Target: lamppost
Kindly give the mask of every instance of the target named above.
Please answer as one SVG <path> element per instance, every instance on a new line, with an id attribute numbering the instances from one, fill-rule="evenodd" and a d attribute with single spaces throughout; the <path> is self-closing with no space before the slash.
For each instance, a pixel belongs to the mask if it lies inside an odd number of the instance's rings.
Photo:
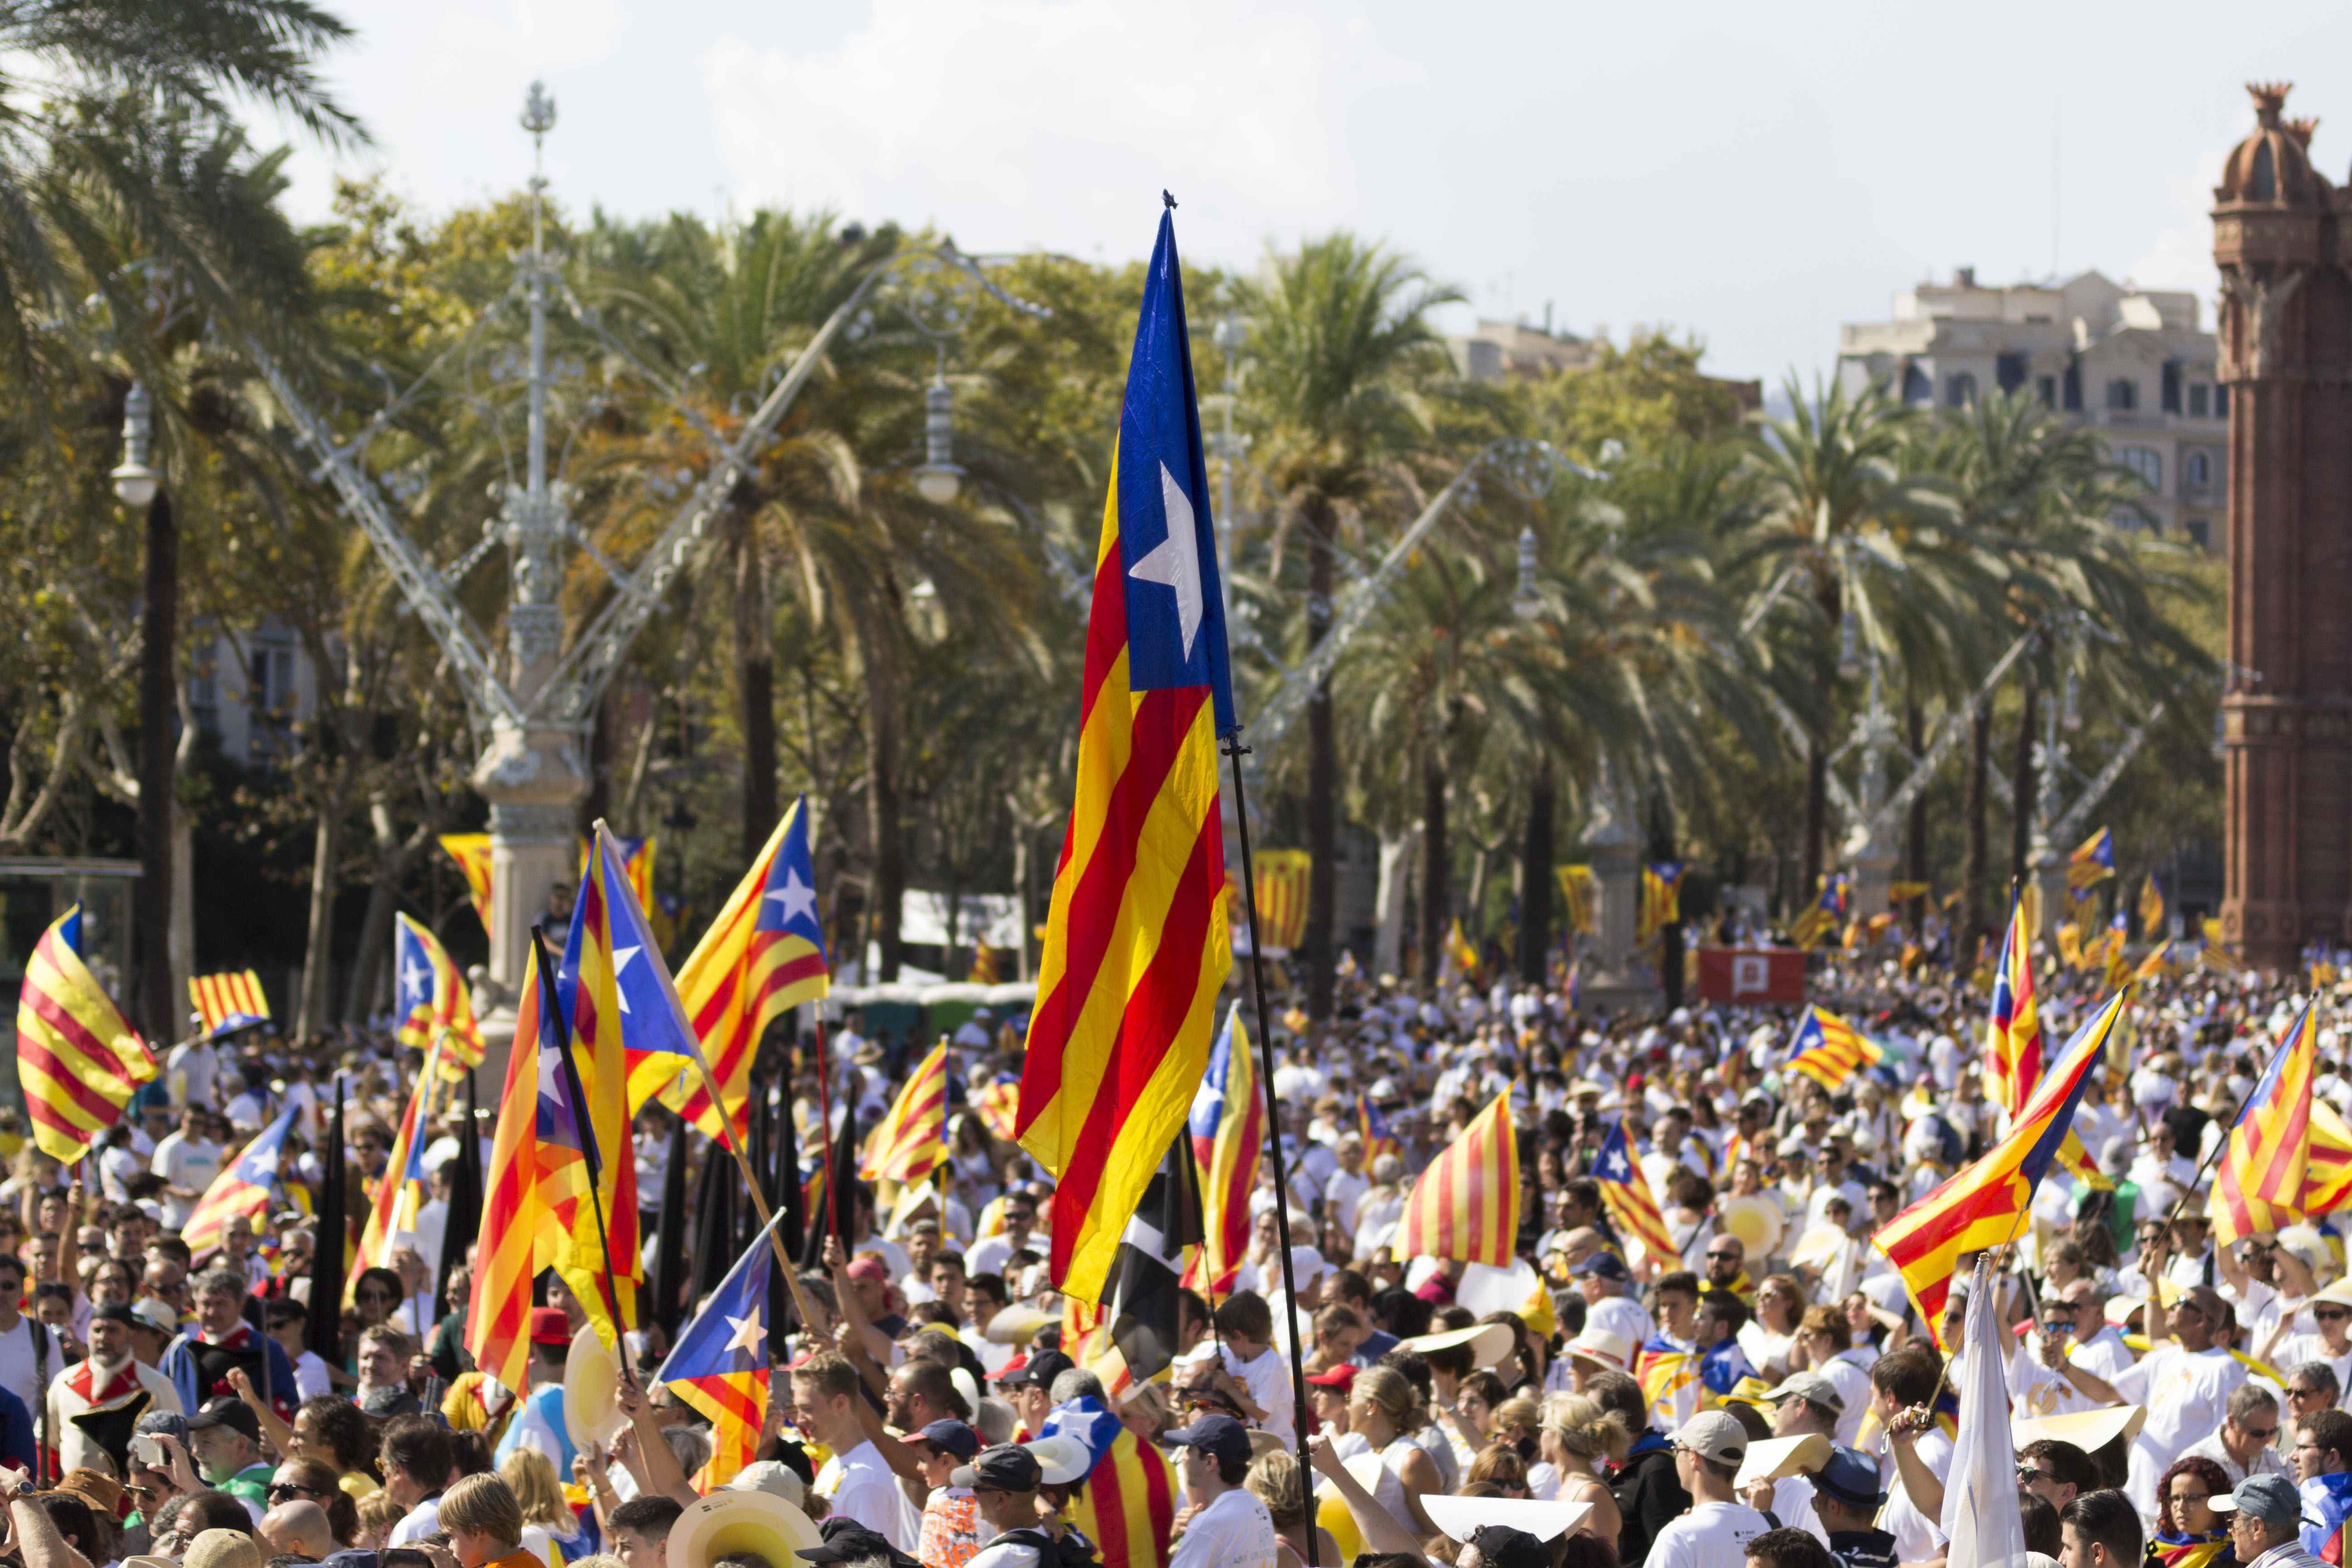
<path id="1" fill-rule="evenodd" d="M 515 258 L 515 282 L 478 317 L 444 361 L 492 382 L 508 378 L 505 360 L 484 366 L 490 321 L 520 311 L 528 324 L 523 479 L 501 486 L 499 510 L 478 544 L 445 568 L 432 563 L 402 525 L 364 458 L 442 370 L 437 365 L 390 398 L 353 436 L 341 437 L 314 411 L 312 399 L 257 342 L 246 344 L 303 444 L 320 458 L 314 477 L 330 482 L 439 647 L 482 749 L 470 780 L 490 805 L 492 895 L 488 1037 L 512 1027 L 509 1003 L 530 975 L 529 929 L 576 867 L 576 811 L 589 786 L 586 737 L 602 694 L 638 631 L 651 618 L 812 376 L 841 342 L 859 342 L 875 324 L 871 301 L 887 283 L 908 285 L 897 306 L 918 331 L 940 343 L 965 319 L 959 301 L 977 289 L 1030 316 L 1050 313 L 1004 292 L 983 271 L 991 258 L 966 256 L 949 244 L 902 250 L 875 266 L 831 314 L 731 436 L 720 430 L 576 297 L 544 237 L 543 141 L 556 122 L 554 101 L 533 82 L 520 122 L 533 141 L 531 248 Z M 633 569 L 609 561 L 571 514 L 572 490 L 550 470 L 549 317 L 558 307 L 614 363 L 652 388 L 708 441 L 711 464 Z M 926 395 L 926 461 L 913 474 L 919 490 L 936 505 L 954 500 L 963 475 L 950 458 L 952 394 L 944 379 L 944 353 Z M 499 650 L 457 600 L 457 584 L 501 543 L 510 561 L 505 647 Z M 583 624 L 566 624 L 561 589 L 565 552 L 584 555 L 609 577 L 614 592 Z"/>
<path id="2" fill-rule="evenodd" d="M 174 1038 L 180 1007 L 173 992 L 170 943 L 173 879 L 172 827 L 174 785 L 175 649 L 177 584 L 176 531 L 168 491 L 151 462 L 153 403 L 142 381 L 134 380 L 126 397 L 123 426 L 124 459 L 109 476 L 122 505 L 145 513 L 139 713 L 141 727 L 137 830 L 142 872 L 136 924 L 141 954 L 142 1007 L 150 1038 L 162 1044 Z"/>

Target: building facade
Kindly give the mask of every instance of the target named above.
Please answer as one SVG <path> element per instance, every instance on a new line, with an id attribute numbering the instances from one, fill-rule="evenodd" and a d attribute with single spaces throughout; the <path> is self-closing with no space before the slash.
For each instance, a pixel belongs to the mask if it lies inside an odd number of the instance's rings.
<path id="1" fill-rule="evenodd" d="M 200 625 L 192 638 L 187 668 L 188 705 L 201 732 L 216 744 L 223 757 L 243 768 L 268 767 L 292 757 L 300 746 L 296 727 L 310 722 L 318 709 L 318 671 L 292 630 L 273 623 L 233 632 L 208 623 Z"/>
<path id="2" fill-rule="evenodd" d="M 2254 963 L 2289 965 L 2308 941 L 2352 938 L 2352 196 L 2313 169 L 2308 151 L 2314 123 L 2284 119 L 2284 84 L 2252 85 L 2257 127 L 2231 151 L 2214 195 L 2214 257 L 2222 277 L 2219 381 L 2231 389 L 2229 438 L 2232 457 L 2227 514 L 2229 665 L 2223 710 L 2227 834 L 2223 935 Z"/>
<path id="3" fill-rule="evenodd" d="M 1842 325 L 1837 374 L 1850 395 L 1876 384 L 1908 405 L 1963 408 L 1983 396 L 2021 389 L 2096 432 L 2114 462 L 2137 475 L 2148 489 L 2142 508 L 2159 531 L 2211 548 L 2218 544 L 2227 493 L 2229 384 L 2217 375 L 2217 339 L 2200 327 L 2199 303 L 2193 293 L 2137 290 L 2091 270 L 2058 285 L 1979 286 L 1971 268 L 1959 268 L 1949 284 L 1925 283 L 1895 297 L 1891 321 Z M 2128 514 L 2116 521 L 2137 527 L 2144 520 Z"/>

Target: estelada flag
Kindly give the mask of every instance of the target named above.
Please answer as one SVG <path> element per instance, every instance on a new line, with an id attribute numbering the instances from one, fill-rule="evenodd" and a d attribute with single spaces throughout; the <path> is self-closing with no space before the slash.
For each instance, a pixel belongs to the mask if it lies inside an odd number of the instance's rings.
<path id="1" fill-rule="evenodd" d="M 1591 1173 L 1600 1189 L 1604 1207 L 1614 1226 L 1642 1247 L 1660 1269 L 1681 1267 L 1681 1260 L 1658 1205 L 1627 1138 L 1622 1121 L 1612 1121 L 1595 1159 Z"/>
<path id="2" fill-rule="evenodd" d="M 708 1470 L 694 1483 L 702 1489 L 724 1486 L 748 1463 L 758 1447 L 771 1394 L 770 1338 L 765 1321 L 774 1259 L 767 1226 L 761 1229 L 689 1323 L 655 1377 L 656 1384 L 667 1384 L 683 1402 L 712 1421 L 713 1450 Z"/>
<path id="3" fill-rule="evenodd" d="M 677 989 L 725 1107 L 713 1107 L 698 1072 L 681 1072 L 663 1091 L 662 1100 L 715 1140 L 731 1123 L 740 1147 L 748 1135 L 749 1074 L 761 1037 L 772 1021 L 796 1005 L 825 997 L 830 990 L 827 954 L 816 895 L 805 796 L 797 798 L 677 975 Z"/>
<path id="4" fill-rule="evenodd" d="M 17 1016 L 18 1067 L 36 1144 L 45 1154 L 67 1163 L 82 1157 L 99 1136 L 118 1123 L 133 1091 L 157 1075 L 156 1061 L 80 957 L 80 907 L 77 902 L 46 930 L 26 963 Z"/>
<path id="5" fill-rule="evenodd" d="M 1452 1258 L 1507 1268 L 1514 1263 L 1520 1196 L 1516 1138 L 1507 1093 L 1497 1096 L 1420 1174 L 1407 1200 L 1391 1252 L 1393 1257 Z"/>
<path id="6" fill-rule="evenodd" d="M 1248 1247 L 1253 1222 L 1249 1203 L 1256 1189 L 1265 1141 L 1265 1103 L 1257 1089 L 1256 1063 L 1237 1002 L 1231 1007 L 1189 1111 L 1187 1130 L 1203 1197 L 1204 1238 L 1189 1267 L 1184 1283 L 1208 1296 L 1230 1293 L 1234 1276 Z"/>
<path id="7" fill-rule="evenodd" d="M 2274 1232 L 2308 1217 L 2304 1204 L 2313 1142 L 2312 1107 L 2315 1066 L 2315 999 L 2310 1000 L 2280 1040 L 2263 1075 L 2229 1131 L 2213 1180 L 2209 1205 L 2217 1243 L 2228 1245 L 2244 1237 Z"/>
<path id="8" fill-rule="evenodd" d="M 1049 1274 L 1063 1293 L 1099 1300 L 1122 1233 L 1185 1116 L 1207 1063 L 1217 995 L 1231 967 L 1215 737 L 1235 731 L 1223 605 L 1172 222 L 1164 213 L 1148 272 L 1097 552 L 1087 631 L 1074 805 L 1053 891 L 1024 1062 L 1018 1122 L 1022 1145 L 1055 1175 Z"/>
<path id="9" fill-rule="evenodd" d="M 2031 955 L 2032 914 L 2021 888 L 2013 899 L 2012 912 L 1994 976 L 1990 1015 L 1986 1039 L 1985 1090 L 1988 1100 L 2004 1111 L 2013 1111 L 2030 1098 L 2042 1079 L 2047 1049 L 2040 1020 Z M 2065 1131 L 2055 1158 L 2072 1175 L 2096 1190 L 2113 1190 L 2113 1184 L 2070 1125 Z"/>
<path id="10" fill-rule="evenodd" d="M 432 931 L 405 914 L 395 912 L 395 1014 L 399 1018 L 397 1042 L 421 1050 L 442 1043 L 444 1074 L 455 1082 L 484 1060 L 485 1051 L 466 980 Z"/>
<path id="11" fill-rule="evenodd" d="M 2013 1242 L 2026 1224 L 2034 1190 L 2069 1133 L 2092 1067 L 2098 1063 L 2129 993 L 2118 993 L 2085 1021 L 2030 1094 L 2001 1142 L 1899 1214 L 1874 1236 L 1873 1242 L 1895 1265 L 1927 1327 L 1941 1344 L 1941 1319 L 1958 1258 Z"/>
<path id="12" fill-rule="evenodd" d="M 2081 902 L 2090 888 L 2115 875 L 2115 858 L 2111 830 L 2102 826 L 2070 854 L 2066 868 L 2066 882 L 2072 900 Z"/>
<path id="13" fill-rule="evenodd" d="M 1878 1064 L 1884 1052 L 1841 1016 L 1817 1005 L 1808 1007 L 1801 1017 L 1792 1037 L 1786 1068 L 1813 1079 L 1826 1089 L 1836 1092 L 1857 1070 Z"/>
<path id="14" fill-rule="evenodd" d="M 219 1246 L 224 1229 L 232 1223 L 250 1224 L 252 1216 L 263 1213 L 280 1181 L 279 1170 L 285 1142 L 299 1108 L 291 1106 L 249 1143 L 236 1161 L 217 1177 L 205 1191 L 181 1234 L 192 1255 L 198 1258 Z"/>
<path id="15" fill-rule="evenodd" d="M 600 821 L 594 825 L 594 849 L 578 895 L 557 982 L 583 1081 L 597 1117 L 599 1149 L 604 1144 L 604 1118 L 612 1113 L 599 1100 L 599 1079 L 609 1051 L 625 1098 L 618 1126 L 625 1142 L 629 1120 L 643 1104 L 688 1068 L 699 1047 L 650 925 L 621 861 L 618 843 Z"/>

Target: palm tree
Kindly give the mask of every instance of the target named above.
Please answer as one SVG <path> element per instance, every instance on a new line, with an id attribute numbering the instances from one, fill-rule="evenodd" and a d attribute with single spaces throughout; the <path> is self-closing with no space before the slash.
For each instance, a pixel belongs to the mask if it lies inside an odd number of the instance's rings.
<path id="1" fill-rule="evenodd" d="M 1364 528 L 1384 501 L 1412 489 L 1402 465 L 1426 446 L 1433 423 L 1423 392 L 1450 367 L 1429 315 L 1461 298 L 1395 252 L 1342 231 L 1306 241 L 1296 254 L 1271 258 L 1264 276 L 1237 288 L 1237 303 L 1252 322 L 1253 390 L 1265 426 L 1264 471 L 1284 510 L 1275 544 L 1277 562 L 1288 530 L 1304 533 L 1306 562 L 1304 643 L 1312 649 L 1329 628 L 1342 527 Z M 1339 755 L 1328 677 L 1307 703 L 1307 833 L 1311 861 L 1307 929 L 1308 1013 L 1317 1019 L 1329 1016 L 1336 981 L 1335 864 L 1339 805 Z"/>

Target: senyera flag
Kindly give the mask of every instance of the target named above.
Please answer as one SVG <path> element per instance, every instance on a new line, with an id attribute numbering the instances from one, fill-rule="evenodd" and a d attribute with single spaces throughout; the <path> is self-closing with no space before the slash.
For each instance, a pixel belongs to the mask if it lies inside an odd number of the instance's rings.
<path id="1" fill-rule="evenodd" d="M 247 970 L 193 976 L 187 981 L 192 1004 L 200 1020 L 203 1033 L 209 1036 L 229 1028 L 268 1021 L 270 1015 L 267 997 L 256 970 Z"/>
<path id="2" fill-rule="evenodd" d="M 1514 1264 L 1520 1197 L 1516 1141 L 1507 1093 L 1497 1096 L 1421 1173 L 1408 1196 L 1391 1253 L 1400 1259 L 1423 1257 L 1457 1259 L 1507 1268 Z"/>
<path id="3" fill-rule="evenodd" d="M 2315 1074 L 2316 996 L 2313 996 L 2280 1040 L 2263 1073 L 2231 1128 L 2216 1170 L 2209 1204 L 2217 1243 L 2227 1245 L 2243 1237 L 2271 1233 L 2306 1219 L 2305 1194 L 2313 1150 L 2313 1090 Z"/>
<path id="4" fill-rule="evenodd" d="M 100 1134 L 116 1125 L 135 1089 L 157 1076 L 155 1059 L 79 956 L 81 907 L 75 903 L 46 930 L 26 963 L 17 1014 L 18 1066 L 35 1142 L 43 1153 L 66 1163 L 80 1159 Z"/>
<path id="5" fill-rule="evenodd" d="M 748 1136 L 749 1075 L 761 1037 L 773 1020 L 793 1006 L 828 995 L 829 972 L 803 796 L 793 803 L 676 977 L 677 990 L 724 1103 L 714 1106 L 698 1072 L 681 1072 L 662 1092 L 663 1100 L 716 1140 L 730 1126 L 740 1147 Z"/>
<path id="6" fill-rule="evenodd" d="M 1896 1215 L 1873 1237 L 1873 1243 L 1895 1264 L 1930 1331 L 1941 1342 L 1941 1320 L 1959 1258 L 2014 1242 L 2025 1224 L 2035 1186 L 2057 1156 L 2085 1089 L 2089 1071 L 2099 1060 L 2129 993 L 2118 993 L 2084 1022 L 2013 1119 L 2011 1131 L 1995 1147 Z"/>
<path id="7" fill-rule="evenodd" d="M 1163 215 L 1146 279 L 1096 564 L 1087 629 L 1074 805 L 1055 878 L 1026 1049 L 1018 1120 L 1021 1144 L 1055 1176 L 1048 1272 L 1063 1293 L 1098 1301 L 1126 1226 L 1181 1124 L 1207 1066 L 1217 995 L 1231 967 L 1215 739 L 1235 730 L 1219 574 L 1171 217 Z"/>
<path id="8" fill-rule="evenodd" d="M 885 1180 L 908 1186 L 923 1181 L 946 1160 L 944 1136 L 948 1080 L 947 1061 L 948 1041 L 944 1037 L 915 1068 L 885 1118 L 872 1131 L 861 1162 L 860 1176 L 868 1181 Z"/>

